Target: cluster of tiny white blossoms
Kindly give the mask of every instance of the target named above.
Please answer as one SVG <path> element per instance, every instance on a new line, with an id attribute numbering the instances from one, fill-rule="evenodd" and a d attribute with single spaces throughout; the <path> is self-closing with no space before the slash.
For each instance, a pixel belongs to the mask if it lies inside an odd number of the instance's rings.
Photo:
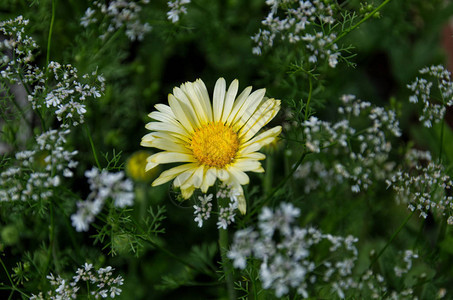
<path id="1" fill-rule="evenodd" d="M 44 294 L 41 292 L 37 295 L 32 295 L 29 300 L 60 299 L 75 299 L 79 296 L 84 296 L 80 291 L 89 292 L 84 290 L 88 285 L 90 288 L 89 297 L 94 297 L 95 299 L 106 298 L 114 298 L 122 293 L 122 289 L 119 287 L 123 285 L 124 281 L 121 275 L 113 278 L 113 272 L 115 269 L 110 266 L 104 268 L 94 269 L 92 264 L 85 263 L 82 267 L 77 269 L 76 274 L 71 281 L 64 279 L 59 275 L 56 277 L 52 274 L 47 276 L 52 287 L 56 287 L 56 290 L 51 290 Z"/>
<path id="2" fill-rule="evenodd" d="M 92 169 L 85 172 L 85 176 L 87 177 L 91 192 L 85 201 L 81 201 L 77 202 L 77 212 L 71 216 L 72 224 L 78 232 L 88 231 L 90 222 L 91 224 L 94 220 L 96 215 L 99 214 L 103 207 L 106 199 L 111 198 L 115 207 L 123 208 L 123 207 L 133 205 L 134 196 L 133 185 L 132 181 L 128 179 L 124 179 L 124 172 L 111 173 L 106 170 L 99 171 L 97 168 L 93 167 Z"/>
<path id="3" fill-rule="evenodd" d="M 259 275 L 263 288 L 274 290 L 276 296 L 281 297 L 288 294 L 291 288 L 304 298 L 309 297 L 312 289 L 318 281 L 328 284 L 333 292 L 337 293 L 340 298 L 344 296 L 343 291 L 351 286 L 350 277 L 358 254 L 355 243 L 359 240 L 352 236 L 343 237 L 326 234 L 312 227 L 302 228 L 295 224 L 300 214 L 300 210 L 289 203 L 283 203 L 274 211 L 265 207 L 259 216 L 258 229 L 248 228 L 236 232 L 232 246 L 227 255 L 233 262 L 234 267 L 242 269 L 246 268 L 248 259 L 255 258 L 261 262 Z M 329 257 L 320 255 L 317 247 L 329 248 Z"/>
<path id="4" fill-rule="evenodd" d="M 376 179 L 381 180 L 387 178 L 388 174 L 393 168 L 393 164 L 388 162 L 388 157 L 391 150 L 391 143 L 387 140 L 391 136 L 401 136 L 399 124 L 394 111 L 375 106 L 368 102 L 361 101 L 352 95 L 345 95 L 341 97 L 342 105 L 338 109 L 338 114 L 343 117 L 335 123 L 320 120 L 313 116 L 302 124 L 305 143 L 308 150 L 318 154 L 317 160 L 304 162 L 295 172 L 294 176 L 305 181 L 304 189 L 306 193 L 320 187 L 329 189 L 346 181 L 351 182 L 351 190 L 356 193 L 367 189 Z M 368 119 L 366 128 L 356 128 L 356 123 L 364 117 Z M 327 155 L 330 159 L 322 159 L 323 155 Z"/>
<path id="5" fill-rule="evenodd" d="M 218 191 L 216 195 L 217 202 L 219 203 L 218 220 L 216 224 L 219 229 L 221 228 L 226 229 L 231 224 L 235 221 L 236 212 L 238 208 L 238 199 L 241 195 L 241 193 L 232 187 L 222 183 L 219 187 Z M 194 210 L 195 220 L 198 224 L 199 228 L 203 226 L 203 222 L 209 219 L 211 215 L 212 211 L 212 205 L 213 193 L 208 195 L 198 196 L 199 203 L 193 206 Z"/>
<path id="6" fill-rule="evenodd" d="M 453 182 L 446 172 L 443 165 L 434 163 L 430 160 L 431 156 L 429 153 L 424 153 L 419 151 L 415 152 L 412 151 L 407 155 L 411 158 L 407 159 L 407 169 L 403 168 L 394 173 L 386 182 L 390 186 L 396 191 L 396 197 L 397 203 L 406 204 L 411 211 L 418 210 L 422 218 L 427 218 L 429 211 L 435 211 L 444 216 L 448 216 L 447 223 L 453 226 L 453 197 L 450 195 L 453 190 Z M 420 161 L 421 159 L 425 162 Z"/>
<path id="7" fill-rule="evenodd" d="M 172 23 L 176 23 L 179 21 L 181 13 L 182 14 L 187 14 L 187 9 L 185 5 L 190 3 L 190 0 L 177 0 L 173 1 L 168 1 L 167 5 L 170 9 L 167 13 L 167 17 Z"/>
<path id="8" fill-rule="evenodd" d="M 199 205 L 195 205 L 192 207 L 196 210 L 194 212 L 195 218 L 195 222 L 197 222 L 199 227 L 203 227 L 203 220 L 209 220 L 212 209 L 212 204 L 211 202 L 213 197 L 213 193 L 208 195 L 198 196 L 199 201 Z"/>
<path id="9" fill-rule="evenodd" d="M 262 22 L 264 28 L 251 38 L 257 44 L 252 50 L 254 54 L 260 55 L 264 47 L 272 47 L 277 36 L 282 40 L 287 41 L 291 44 L 302 42 L 308 51 L 309 57 L 309 61 L 313 63 L 323 59 L 327 59 L 330 67 L 334 68 L 337 65 L 340 54 L 338 47 L 334 42 L 337 37 L 335 33 L 331 32 L 324 32 L 323 29 L 332 27 L 335 22 L 334 16 L 334 11 L 330 5 L 320 0 L 307 1 L 291 0 L 267 0 L 266 4 L 270 7 L 270 11 L 267 17 Z"/>
<path id="10" fill-rule="evenodd" d="M 0 31 L 4 38 L 0 43 L 0 65 L 3 67 L 9 63 L 13 65 L 16 63 L 25 64 L 33 60 L 34 51 L 39 47 L 32 38 L 25 33 L 25 28 L 29 21 L 21 16 L 15 17 L 17 18 L 0 22 Z M 14 58 L 12 62 L 7 52 L 11 51 Z M 6 77 L 3 75 L 9 71 L 8 69 L 2 71 L 2 77 Z"/>
<path id="11" fill-rule="evenodd" d="M 25 29 L 29 21 L 21 16 L 19 16 L 14 19 L 7 20 L 0 23 L 0 32 L 4 38 L 4 40 L 0 42 L 0 63 L 1 69 L 0 74 L 1 78 L 11 83 L 30 84 L 41 81 L 44 75 L 41 69 L 31 64 L 34 58 L 34 55 L 38 48 L 38 46 L 34 39 L 26 34 Z M 19 76 L 20 73 L 22 77 Z"/>
<path id="12" fill-rule="evenodd" d="M 413 262 L 413 259 L 417 259 L 419 257 L 417 253 L 415 253 L 411 250 L 406 250 L 405 252 L 404 250 L 404 255 L 403 260 L 405 264 L 404 266 L 395 266 L 394 269 L 395 275 L 398 277 L 402 277 L 402 275 L 406 274 L 410 270 L 411 270 Z"/>
<path id="13" fill-rule="evenodd" d="M 83 122 L 86 111 L 86 106 L 84 103 L 87 98 L 99 98 L 105 89 L 105 79 L 95 71 L 90 74 L 79 75 L 77 69 L 70 65 L 62 65 L 57 62 L 50 62 L 46 69 L 42 69 L 31 64 L 34 52 L 39 48 L 34 40 L 25 33 L 25 27 L 29 21 L 20 16 L 15 19 L 6 21 L 0 23 L 0 31 L 7 37 L 0 45 L 0 50 L 5 49 L 9 49 L 13 51 L 13 55 L 2 56 L 1 61 L 2 70 L 0 73 L 2 79 L 10 83 L 16 83 L 24 86 L 28 94 L 28 100 L 31 104 L 34 110 L 38 110 L 45 106 L 48 110 L 53 112 L 62 125 L 70 125 L 75 126 Z"/>
<path id="14" fill-rule="evenodd" d="M 79 80 L 78 70 L 70 64 L 62 65 L 57 62 L 50 62 L 48 66 L 46 85 L 42 84 L 35 85 L 33 91 L 28 96 L 29 102 L 31 102 L 34 109 L 38 109 L 45 105 L 47 109 L 54 111 L 58 120 L 64 124 L 76 126 L 84 122 L 84 115 L 86 112 L 85 100 L 90 97 L 99 98 L 105 89 L 105 79 L 94 70 L 90 75 L 84 73 Z M 49 85 L 54 79 L 56 85 Z M 41 102 L 43 98 L 45 103 Z"/>
<path id="15" fill-rule="evenodd" d="M 417 300 L 418 298 L 413 294 L 415 290 L 411 287 L 406 288 L 400 291 L 392 290 L 386 285 L 385 279 L 382 275 L 378 273 L 374 273 L 370 268 L 361 276 L 359 282 L 355 284 L 355 294 L 359 297 L 353 297 L 359 299 L 365 298 L 376 299 L 397 300 L 401 300 L 405 299 L 410 300 Z M 365 294 L 368 297 L 364 297 Z"/>
<path id="16" fill-rule="evenodd" d="M 378 273 L 374 273 L 372 269 L 366 270 L 360 278 L 353 272 L 359 254 L 356 245 L 358 239 L 350 235 L 346 237 L 325 234 L 313 227 L 297 227 L 297 219 L 300 215 L 300 210 L 289 203 L 281 203 L 277 209 L 263 208 L 258 220 L 258 229 L 250 227 L 236 232 L 231 248 L 227 255 L 232 260 L 234 268 L 245 269 L 249 260 L 252 265 L 257 260 L 260 264 L 259 278 L 264 289 L 272 289 L 279 298 L 291 293 L 297 293 L 304 298 L 317 297 L 320 287 L 329 290 L 340 298 L 404 299 L 413 299 L 413 289 L 409 287 L 403 290 L 394 290 L 386 285 L 384 277 Z M 405 274 L 412 269 L 412 260 L 419 256 L 410 250 L 405 250 L 403 256 L 404 266 L 394 267 L 395 275 Z M 396 260 L 400 260 L 399 256 Z"/>
<path id="17" fill-rule="evenodd" d="M 451 75 L 449 71 L 445 69 L 445 67 L 441 65 L 422 68 L 419 72 L 423 77 L 417 79 L 412 83 L 406 86 L 414 93 L 409 98 L 410 103 L 416 103 L 420 102 L 422 107 L 422 111 L 419 119 L 425 127 L 431 127 L 433 123 L 439 122 L 443 120 L 447 106 L 453 106 L 453 83 L 451 80 Z M 432 89 L 437 86 L 437 94 L 433 94 Z M 428 76 L 431 77 L 427 79 Z"/>
<path id="18" fill-rule="evenodd" d="M 139 40 L 143 40 L 145 34 L 151 30 L 151 26 L 147 23 L 141 23 L 139 15 L 142 8 L 141 4 L 148 4 L 149 0 L 130 1 L 118 0 L 111 1 L 108 1 L 108 4 L 103 3 L 103 1 L 93 1 L 91 7 L 87 8 L 84 15 L 81 19 L 80 25 L 87 27 L 91 24 L 98 24 L 99 21 L 103 21 L 106 16 L 109 20 L 108 24 L 105 23 L 101 23 L 101 28 L 105 29 L 105 33 L 98 37 L 104 40 L 108 34 L 110 34 L 118 30 L 124 26 L 126 35 L 131 41 Z"/>
<path id="19" fill-rule="evenodd" d="M 66 137 L 70 132 L 69 128 L 65 130 L 50 130 L 36 137 L 36 143 L 32 150 L 19 151 L 15 155 L 16 163 L 0 173 L 0 201 L 22 201 L 33 200 L 35 201 L 48 199 L 54 195 L 54 188 L 61 184 L 61 177 L 72 177 L 74 173 L 70 170 L 74 168 L 79 164 L 72 159 L 78 152 L 65 149 L 66 141 Z"/>

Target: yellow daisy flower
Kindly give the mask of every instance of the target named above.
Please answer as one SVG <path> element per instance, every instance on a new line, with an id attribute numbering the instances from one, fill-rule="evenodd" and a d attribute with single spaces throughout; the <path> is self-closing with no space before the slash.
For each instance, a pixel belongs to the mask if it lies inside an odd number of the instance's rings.
<path id="1" fill-rule="evenodd" d="M 247 87 L 237 97 L 239 82 L 235 79 L 226 91 L 226 81 L 221 77 L 215 84 L 212 105 L 205 85 L 201 79 L 183 84 L 173 89 L 173 94 L 169 94 L 168 99 L 169 105 L 159 104 L 155 105 L 156 111 L 150 112 L 149 117 L 155 121 L 148 123 L 145 127 L 153 132 L 147 134 L 142 138 L 141 145 L 147 147 L 151 147 L 163 150 L 147 158 L 146 172 L 161 164 L 172 163 L 184 163 L 163 172 L 151 185 L 155 186 L 160 185 L 174 179 L 174 186 L 180 187 L 183 198 L 188 199 L 196 188 L 200 188 L 205 194 L 217 179 L 239 191 L 238 204 L 239 211 L 244 214 L 246 210 L 246 203 L 243 194 L 242 185 L 249 184 L 249 178 L 245 171 L 264 172 L 259 160 L 263 160 L 266 156 L 258 151 L 264 146 L 274 141 L 281 131 L 281 126 L 274 127 L 257 135 L 258 131 L 275 117 L 280 108 L 280 100 L 264 98 L 265 89 L 260 89 L 252 92 L 252 87 Z"/>

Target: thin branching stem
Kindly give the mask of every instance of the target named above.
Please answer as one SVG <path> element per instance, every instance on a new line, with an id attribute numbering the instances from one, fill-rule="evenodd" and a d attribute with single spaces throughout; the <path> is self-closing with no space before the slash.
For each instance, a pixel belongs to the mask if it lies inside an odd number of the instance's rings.
<path id="1" fill-rule="evenodd" d="M 46 65 L 46 67 L 47 69 L 50 61 L 50 54 L 51 40 L 53 29 L 54 22 L 55 18 L 55 12 L 56 0 L 52 0 L 52 12 L 50 25 L 49 30 L 47 45 Z"/>
<path id="2" fill-rule="evenodd" d="M 99 161 L 97 156 L 96 149 L 93 142 L 90 131 L 87 125 L 85 125 L 86 132 L 90 143 L 93 155 L 94 158 L 97 166 L 100 171 L 102 169 Z"/>
<path id="3" fill-rule="evenodd" d="M 382 3 L 371 12 L 368 14 L 362 19 L 357 23 L 351 27 L 348 28 L 341 33 L 329 46 L 336 43 L 337 42 L 342 38 L 357 28 L 363 23 L 365 22 L 372 17 L 386 5 L 392 0 L 386 0 Z"/>
<path id="4" fill-rule="evenodd" d="M 369 270 L 373 266 L 382 255 L 388 247 L 392 242 L 405 226 L 414 214 L 415 212 L 415 210 L 413 210 L 406 218 L 403 222 L 398 228 L 392 235 L 386 244 L 374 258 L 371 262 L 368 268 Z"/>
<path id="5" fill-rule="evenodd" d="M 309 107 L 312 96 L 313 85 L 312 82 L 312 76 L 310 76 L 308 77 L 309 81 L 309 93 L 305 109 L 305 117 L 304 115 L 305 122 L 308 118 L 309 112 Z"/>
<path id="6" fill-rule="evenodd" d="M 229 245 L 228 240 L 228 229 L 219 228 L 219 241 L 218 239 L 220 254 L 221 254 L 222 266 L 226 282 L 228 294 L 228 299 L 232 300 L 236 299 L 234 286 L 234 282 L 231 263 L 227 257 L 227 253 Z M 219 209 L 220 212 L 220 206 Z"/>
<path id="7" fill-rule="evenodd" d="M 49 244 L 47 256 L 47 261 L 44 273 L 43 274 L 43 278 L 47 274 L 50 267 L 52 255 L 54 247 L 55 237 L 55 227 L 54 216 L 53 201 L 51 201 L 49 208 L 50 212 L 49 213 L 50 217 L 49 236 Z"/>
<path id="8" fill-rule="evenodd" d="M 441 123 L 440 143 L 440 145 L 438 161 L 439 164 L 442 164 L 442 159 L 444 143 L 444 132 L 445 120 L 442 120 Z"/>
<path id="9" fill-rule="evenodd" d="M 11 285 L 10 287 L 3 287 L 0 289 L 6 289 L 11 290 L 11 292 L 8 299 L 12 299 L 12 294 L 13 296 L 14 292 L 17 292 L 23 295 L 24 297 L 29 298 L 30 296 L 25 293 L 18 288 L 17 288 L 12 279 L 0 255 L 0 263 L 2 266 L 4 270 Z"/>

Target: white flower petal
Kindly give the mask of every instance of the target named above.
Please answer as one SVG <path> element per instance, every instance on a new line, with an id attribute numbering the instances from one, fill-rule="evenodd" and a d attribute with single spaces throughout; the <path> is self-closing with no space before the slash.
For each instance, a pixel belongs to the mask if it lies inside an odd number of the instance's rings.
<path id="1" fill-rule="evenodd" d="M 225 101 L 223 109 L 223 111 L 221 119 L 222 123 L 226 123 L 232 110 L 233 106 L 238 90 L 239 84 L 237 79 L 234 79 L 230 85 L 226 94 Z"/>
<path id="2" fill-rule="evenodd" d="M 161 173 L 159 177 L 153 181 L 152 186 L 155 186 L 163 184 L 173 179 L 177 176 L 186 171 L 192 169 L 198 165 L 195 163 L 191 163 L 187 164 L 183 164 L 165 171 Z"/>
<path id="3" fill-rule="evenodd" d="M 213 96 L 213 118 L 214 122 L 217 122 L 221 120 L 223 110 L 225 95 L 226 83 L 224 78 L 219 78 L 216 83 L 215 86 Z"/>

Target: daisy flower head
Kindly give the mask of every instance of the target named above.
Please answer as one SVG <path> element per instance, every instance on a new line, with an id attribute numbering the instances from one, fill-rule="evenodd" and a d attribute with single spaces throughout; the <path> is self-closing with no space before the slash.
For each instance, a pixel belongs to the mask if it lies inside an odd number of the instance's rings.
<path id="1" fill-rule="evenodd" d="M 263 160 L 266 156 L 258 151 L 264 146 L 273 142 L 282 130 L 281 126 L 274 127 L 258 134 L 261 128 L 273 119 L 280 109 L 280 100 L 269 99 L 265 96 L 265 89 L 260 89 L 252 92 L 252 87 L 247 87 L 238 95 L 239 82 L 235 79 L 226 90 L 226 81 L 220 77 L 215 84 L 212 104 L 205 84 L 201 79 L 183 84 L 173 89 L 173 94 L 169 94 L 168 99 L 169 105 L 161 104 L 155 105 L 156 111 L 151 112 L 149 116 L 153 121 L 144 126 L 151 131 L 142 138 L 141 145 L 147 147 L 151 147 L 163 150 L 147 158 L 146 172 L 161 164 L 172 163 L 182 163 L 165 171 L 151 184 L 155 186 L 160 185 L 174 179 L 173 183 L 175 187 L 179 187 L 184 199 L 190 198 L 195 189 L 200 189 L 204 193 L 215 183 L 217 179 L 239 191 L 238 206 L 241 213 L 246 214 L 246 203 L 243 194 L 242 185 L 249 184 L 249 176 L 244 172 L 265 172 L 258 160 Z"/>

